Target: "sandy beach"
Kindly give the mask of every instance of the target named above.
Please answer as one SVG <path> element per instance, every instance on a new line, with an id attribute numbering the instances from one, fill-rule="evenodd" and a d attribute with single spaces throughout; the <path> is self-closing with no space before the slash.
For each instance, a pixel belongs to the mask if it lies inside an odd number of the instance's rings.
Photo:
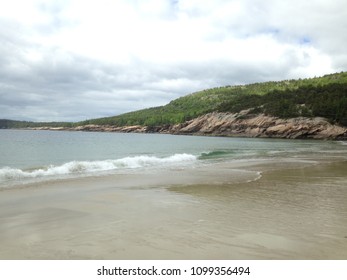
<path id="1" fill-rule="evenodd" d="M 0 191 L 0 259 L 6 259 L 347 259 L 347 162 L 343 161 L 313 163 L 309 160 L 303 161 L 287 160 L 280 163 L 259 160 L 218 164 L 193 168 L 163 170 L 159 173 L 149 170 L 133 173 L 44 182 Z"/>

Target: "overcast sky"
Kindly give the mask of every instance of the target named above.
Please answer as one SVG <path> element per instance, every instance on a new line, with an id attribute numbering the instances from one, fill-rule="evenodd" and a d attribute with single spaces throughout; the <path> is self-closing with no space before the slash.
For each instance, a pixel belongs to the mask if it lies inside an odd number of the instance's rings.
<path id="1" fill-rule="evenodd" d="M 128 111 L 167 104 L 171 100 L 198 90 L 219 86 L 296 78 L 312 77 L 347 70 L 347 0 L 71 0 L 51 1 L 29 0 L 0 0 L 0 118 L 41 121 L 77 121 L 93 118 L 117 115 Z"/>

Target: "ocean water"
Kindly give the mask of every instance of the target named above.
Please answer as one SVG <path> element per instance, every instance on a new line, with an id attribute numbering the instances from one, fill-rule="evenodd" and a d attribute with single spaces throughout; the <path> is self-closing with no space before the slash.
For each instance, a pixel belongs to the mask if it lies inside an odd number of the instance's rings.
<path id="1" fill-rule="evenodd" d="M 87 132 L 42 131 L 20 130 L 0 130 L 0 187 L 7 187 L 16 185 L 48 180 L 57 180 L 65 178 L 90 176 L 119 173 L 133 173 L 138 171 L 151 170 L 151 172 L 164 169 L 213 165 L 217 163 L 230 162 L 241 160 L 268 159 L 303 159 L 307 157 L 331 158 L 335 157 L 347 159 L 347 147 L 346 142 L 269 139 L 255 139 L 166 135 L 154 134 L 134 134 Z"/>
<path id="2" fill-rule="evenodd" d="M 0 259 L 251 259 L 347 259 L 347 142 L 270 139 L 253 139 L 162 135 L 156 134 L 132 134 L 79 132 L 13 130 L 0 130 Z"/>

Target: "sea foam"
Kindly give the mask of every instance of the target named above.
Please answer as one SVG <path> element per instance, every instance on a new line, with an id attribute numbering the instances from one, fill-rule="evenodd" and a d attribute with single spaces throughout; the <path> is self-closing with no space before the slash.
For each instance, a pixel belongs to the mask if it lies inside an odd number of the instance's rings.
<path id="1" fill-rule="evenodd" d="M 37 178 L 49 176 L 77 174 L 85 174 L 94 172 L 98 172 L 122 169 L 133 169 L 147 167 L 162 167 L 192 162 L 198 159 L 196 156 L 189 154 L 176 154 L 171 156 L 162 158 L 151 156 L 140 156 L 128 157 L 112 160 L 90 161 L 71 161 L 58 166 L 52 165 L 43 168 L 39 168 L 31 170 L 24 170 L 15 168 L 5 167 L 0 169 L 0 181 L 7 181 L 18 180 L 28 178 Z"/>

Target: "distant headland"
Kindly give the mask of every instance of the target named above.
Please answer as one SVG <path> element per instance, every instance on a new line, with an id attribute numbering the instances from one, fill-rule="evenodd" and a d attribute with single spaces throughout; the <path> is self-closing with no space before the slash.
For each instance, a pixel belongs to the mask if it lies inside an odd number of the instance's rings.
<path id="1" fill-rule="evenodd" d="M 258 83 L 246 85 L 219 87 L 196 92 L 174 100 L 164 106 L 145 109 L 111 117 L 94 119 L 77 122 L 30 122 L 0 119 L 0 128 L 47 130 L 96 131 L 132 133 L 161 133 L 195 135 L 284 138 L 297 139 L 347 139 L 347 72 L 341 72 L 317 78 Z"/>

